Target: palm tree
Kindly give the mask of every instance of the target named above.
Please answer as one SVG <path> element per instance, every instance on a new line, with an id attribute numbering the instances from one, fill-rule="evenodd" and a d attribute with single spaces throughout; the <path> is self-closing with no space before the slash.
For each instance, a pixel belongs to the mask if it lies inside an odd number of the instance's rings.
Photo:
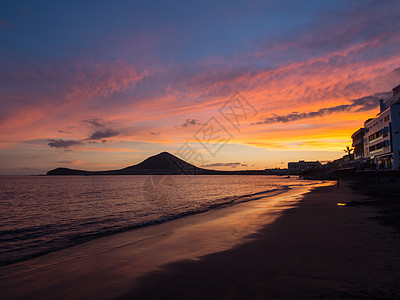
<path id="1" fill-rule="evenodd" d="M 350 146 L 346 146 L 346 147 L 343 151 L 347 153 L 348 153 L 349 157 L 351 153 L 352 152 L 354 151 L 354 148 Z"/>

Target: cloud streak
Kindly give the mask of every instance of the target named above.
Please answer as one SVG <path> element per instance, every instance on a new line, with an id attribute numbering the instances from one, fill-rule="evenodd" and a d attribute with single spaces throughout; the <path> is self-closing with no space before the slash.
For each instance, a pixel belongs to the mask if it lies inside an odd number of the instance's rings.
<path id="1" fill-rule="evenodd" d="M 107 138 L 114 137 L 119 135 L 119 132 L 112 129 L 107 129 L 103 131 L 96 131 L 88 138 L 85 140 L 99 140 Z"/>
<path id="2" fill-rule="evenodd" d="M 93 119 L 83 120 L 83 122 L 87 123 L 94 127 L 94 128 L 98 128 L 101 127 L 101 128 L 105 126 L 104 124 L 104 120 L 99 118 L 95 118 Z"/>
<path id="3" fill-rule="evenodd" d="M 193 125 L 197 125 L 201 124 L 199 122 L 199 120 L 193 119 L 186 119 L 186 121 L 182 124 L 180 125 L 183 127 L 187 127 Z"/>
<path id="4" fill-rule="evenodd" d="M 286 123 L 306 119 L 321 117 L 333 114 L 333 113 L 350 112 L 360 112 L 369 111 L 378 107 L 379 105 L 379 99 L 385 99 L 391 96 L 390 91 L 385 93 L 377 93 L 373 95 L 368 96 L 356 99 L 350 100 L 351 104 L 346 104 L 325 108 L 320 109 L 316 111 L 298 113 L 300 112 L 293 112 L 285 115 L 277 116 L 279 115 L 274 115 L 270 117 L 263 118 L 262 121 L 253 124 Z"/>
<path id="5" fill-rule="evenodd" d="M 100 118 L 93 118 L 95 119 L 91 119 L 83 120 L 84 123 L 87 123 L 91 125 L 95 130 L 95 132 L 93 133 L 87 138 L 84 140 L 94 141 L 117 136 L 121 133 L 115 130 L 110 128 L 106 128 L 106 126 L 104 120 Z"/>
<path id="6" fill-rule="evenodd" d="M 82 145 L 82 141 L 76 140 L 72 140 L 54 139 L 48 139 L 48 146 L 55 148 L 64 148 L 66 149 L 72 146 L 75 146 Z"/>
<path id="7" fill-rule="evenodd" d="M 73 146 L 80 146 L 86 143 L 91 144 L 95 144 L 98 140 L 102 140 L 103 143 L 107 142 L 107 138 L 118 136 L 120 133 L 114 129 L 106 128 L 105 123 L 104 125 L 104 120 L 99 118 L 91 119 L 82 121 L 89 124 L 96 130 L 87 138 L 78 140 L 64 139 L 48 139 L 48 146 L 55 148 L 63 148 L 67 149 Z M 71 133 L 62 130 L 58 130 L 58 133 Z"/>
<path id="8" fill-rule="evenodd" d="M 232 162 L 230 163 L 214 163 L 202 165 L 201 167 L 205 168 L 220 167 L 228 167 L 235 168 L 239 166 L 247 167 L 247 164 L 243 164 L 238 162 Z"/>

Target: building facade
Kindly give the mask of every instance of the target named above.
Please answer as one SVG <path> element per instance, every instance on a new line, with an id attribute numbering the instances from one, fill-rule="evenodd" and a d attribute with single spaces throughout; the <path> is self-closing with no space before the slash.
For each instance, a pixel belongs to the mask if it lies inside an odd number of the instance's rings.
<path id="1" fill-rule="evenodd" d="M 400 139 L 400 105 L 399 101 L 400 93 L 400 85 L 393 89 L 393 96 L 385 102 L 380 99 L 380 113 L 375 118 L 367 120 L 364 124 L 364 153 L 365 157 L 373 161 L 378 167 L 382 168 L 399 169 Z"/>
<path id="2" fill-rule="evenodd" d="M 352 146 L 354 149 L 354 160 L 357 160 L 362 159 L 365 157 L 364 148 L 364 128 L 360 128 L 360 129 L 353 133 L 352 137 L 351 135 L 352 141 Z"/>

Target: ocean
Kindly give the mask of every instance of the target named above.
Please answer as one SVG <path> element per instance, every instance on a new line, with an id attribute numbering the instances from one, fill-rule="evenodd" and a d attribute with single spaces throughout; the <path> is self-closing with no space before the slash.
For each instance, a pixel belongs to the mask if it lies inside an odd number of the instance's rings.
<path id="1" fill-rule="evenodd" d="M 262 198 L 277 192 L 282 192 L 293 186 L 307 185 L 311 183 L 296 177 L 289 178 L 274 176 L 217 175 L 191 176 L 158 175 L 146 176 L 133 175 L 125 176 L 0 176 L 0 265 L 7 265 L 80 244 L 99 237 L 140 227 L 161 223 L 184 216 Z"/>

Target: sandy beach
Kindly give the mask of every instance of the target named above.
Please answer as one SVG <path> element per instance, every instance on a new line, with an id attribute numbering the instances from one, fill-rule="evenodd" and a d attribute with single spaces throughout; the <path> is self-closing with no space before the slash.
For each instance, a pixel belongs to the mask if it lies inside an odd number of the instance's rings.
<path id="1" fill-rule="evenodd" d="M 342 207 L 338 203 L 362 203 L 369 200 L 367 195 L 355 192 L 345 183 L 339 188 L 329 183 L 316 188 L 302 187 L 274 196 L 179 219 L 162 224 L 130 231 L 94 240 L 85 244 L 5 267 L 0 268 L 0 299 L 108 299 L 213 298 L 217 299 L 292 298 L 392 298 L 399 297 L 400 285 L 400 245 L 398 235 L 393 227 L 381 225 L 375 218 L 379 216 L 377 208 L 369 205 L 354 205 Z"/>
<path id="2" fill-rule="evenodd" d="M 252 240 L 226 251 L 209 255 L 197 261 L 184 261 L 165 266 L 161 272 L 154 272 L 139 279 L 133 291 L 125 299 L 156 299 L 177 297 L 195 299 L 291 299 L 297 298 L 310 299 L 320 298 L 335 299 L 339 298 L 398 299 L 400 295 L 400 248 L 399 237 L 395 227 L 379 225 L 376 219 L 386 213 L 376 207 L 359 205 L 345 207 L 336 205 L 340 203 L 369 202 L 371 198 L 354 192 L 346 183 L 339 188 L 334 186 L 320 187 L 307 194 L 297 207 L 287 211 L 275 222 L 265 227 L 252 236 Z M 357 185 L 367 189 L 369 183 Z M 382 192 L 383 200 L 386 193 Z"/>

